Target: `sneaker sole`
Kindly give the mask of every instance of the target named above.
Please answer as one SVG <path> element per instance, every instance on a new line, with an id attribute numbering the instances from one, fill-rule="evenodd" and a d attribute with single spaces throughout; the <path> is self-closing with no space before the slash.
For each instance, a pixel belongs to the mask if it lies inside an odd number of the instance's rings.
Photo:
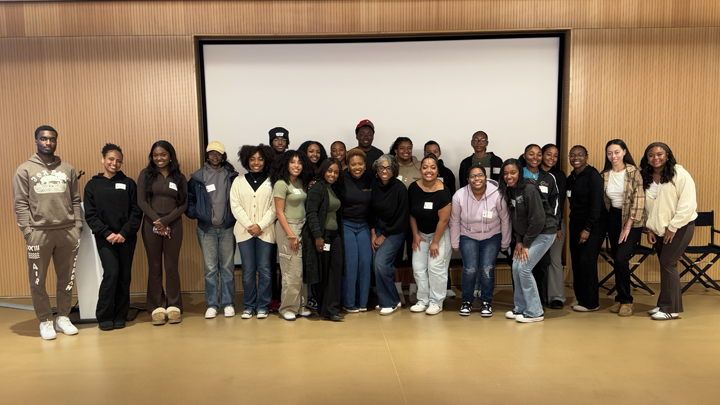
<path id="1" fill-rule="evenodd" d="M 241 319 L 251 319 L 252 317 L 252 315 L 248 316 L 243 315 L 242 314 Z M 230 316 L 225 316 L 228 317 Z"/>
<path id="2" fill-rule="evenodd" d="M 484 318 L 492 317 L 493 314 L 491 313 L 489 314 L 481 314 L 481 317 L 486 317 Z"/>
<path id="3" fill-rule="evenodd" d="M 442 312 L 442 310 L 440 310 L 436 312 L 429 312 L 425 311 L 426 315 L 430 315 L 431 316 L 436 315 Z"/>
<path id="4" fill-rule="evenodd" d="M 79 332 L 80 331 L 70 332 L 66 332 L 60 328 L 56 328 L 56 333 L 62 333 L 69 336 L 77 335 Z"/>
<path id="5" fill-rule="evenodd" d="M 531 323 L 540 322 L 544 321 L 544 317 L 530 318 L 524 318 L 524 317 L 520 319 L 516 318 L 516 322 L 521 323 Z"/>
<path id="6" fill-rule="evenodd" d="M 466 313 L 460 312 L 459 315 L 462 316 L 470 316 L 471 314 L 470 312 Z"/>

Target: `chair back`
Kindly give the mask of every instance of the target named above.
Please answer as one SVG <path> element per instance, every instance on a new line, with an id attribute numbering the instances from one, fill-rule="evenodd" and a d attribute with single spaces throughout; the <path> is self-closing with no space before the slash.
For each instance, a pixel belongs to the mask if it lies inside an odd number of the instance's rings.
<path id="1" fill-rule="evenodd" d="M 714 227 L 714 209 L 713 211 L 707 212 L 698 212 L 698 216 L 695 220 L 695 225 L 696 227 L 700 227 L 707 226 Z"/>

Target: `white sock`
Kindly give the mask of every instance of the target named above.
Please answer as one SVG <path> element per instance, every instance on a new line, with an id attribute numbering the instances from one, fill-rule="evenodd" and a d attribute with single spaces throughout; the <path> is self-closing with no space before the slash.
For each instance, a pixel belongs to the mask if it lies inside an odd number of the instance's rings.
<path id="1" fill-rule="evenodd" d="M 403 294 L 402 286 L 402 282 L 395 282 L 396 289 L 399 294 Z"/>
<path id="2" fill-rule="evenodd" d="M 413 283 L 412 282 L 409 286 L 409 290 L 410 294 L 415 293 L 417 293 L 417 284 Z"/>

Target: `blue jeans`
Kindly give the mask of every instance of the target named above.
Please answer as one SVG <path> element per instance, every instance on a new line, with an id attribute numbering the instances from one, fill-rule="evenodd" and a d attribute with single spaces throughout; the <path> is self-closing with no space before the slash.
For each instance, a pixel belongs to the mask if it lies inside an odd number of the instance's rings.
<path id="1" fill-rule="evenodd" d="M 367 308 L 367 304 L 370 287 L 370 277 L 372 253 L 370 231 L 369 226 L 365 223 L 356 223 L 348 221 L 343 221 L 343 230 L 346 267 L 346 273 L 342 278 L 342 306 L 346 308 Z"/>
<path id="2" fill-rule="evenodd" d="M 462 302 L 472 302 L 474 291 L 479 282 L 480 288 L 480 301 L 491 303 L 494 290 L 494 269 L 501 245 L 502 235 L 498 233 L 487 239 L 481 240 L 476 240 L 464 235 L 460 235 L 459 248 L 461 253 L 463 265 L 462 276 Z"/>
<path id="3" fill-rule="evenodd" d="M 552 244 L 557 234 L 540 234 L 530 246 L 528 250 L 528 259 L 524 264 L 518 260 L 514 260 L 512 266 L 512 271 L 514 287 L 514 311 L 522 314 L 526 317 L 532 318 L 542 316 L 544 312 L 539 293 L 532 271 L 535 266 L 545 254 Z"/>
<path id="4" fill-rule="evenodd" d="M 232 227 L 224 229 L 210 227 L 206 233 L 197 226 L 196 233 L 203 255 L 205 284 L 205 296 L 208 308 L 224 308 L 228 306 L 234 306 L 235 289 L 234 266 L 235 241 Z M 221 279 L 221 297 L 219 287 Z M 219 306 L 217 301 L 221 298 Z"/>
<path id="5" fill-rule="evenodd" d="M 392 235 L 387 237 L 373 255 L 373 262 L 376 279 L 376 285 L 378 296 L 379 306 L 382 308 L 393 308 L 397 306 L 400 300 L 394 281 L 395 268 L 394 264 L 395 256 L 405 240 L 405 232 L 400 234 Z M 375 229 L 376 237 L 381 235 L 380 223 Z"/>
<path id="6" fill-rule="evenodd" d="M 272 255 L 274 251 L 274 244 L 265 242 L 255 236 L 245 241 L 238 243 L 238 248 L 241 256 L 242 266 L 243 301 L 244 309 L 251 310 L 255 313 L 259 310 L 268 310 L 268 306 L 272 296 L 271 283 Z M 256 286 L 256 276 L 257 278 L 257 289 Z"/>

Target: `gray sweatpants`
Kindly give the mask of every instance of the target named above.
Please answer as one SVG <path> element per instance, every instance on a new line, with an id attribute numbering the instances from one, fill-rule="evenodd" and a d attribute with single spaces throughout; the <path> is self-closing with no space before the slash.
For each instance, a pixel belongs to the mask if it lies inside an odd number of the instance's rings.
<path id="1" fill-rule="evenodd" d="M 561 240 L 555 240 L 551 246 L 549 251 L 551 260 L 551 264 L 548 268 L 547 275 L 547 294 L 548 304 L 555 300 L 566 302 L 565 289 L 564 272 L 562 262 L 562 250 L 564 245 L 566 233 L 565 224 L 563 220 L 561 226 L 563 236 Z"/>
<path id="2" fill-rule="evenodd" d="M 57 278 L 56 296 L 58 316 L 68 316 L 71 308 L 72 290 L 75 278 L 75 270 L 78 251 L 80 243 L 80 230 L 74 226 L 70 228 L 51 230 L 41 230 L 35 229 L 26 237 L 27 250 L 28 274 L 33 305 L 37 318 L 42 322 L 52 319 L 52 311 L 50 301 L 45 286 L 48 266 L 52 257 Z"/>

